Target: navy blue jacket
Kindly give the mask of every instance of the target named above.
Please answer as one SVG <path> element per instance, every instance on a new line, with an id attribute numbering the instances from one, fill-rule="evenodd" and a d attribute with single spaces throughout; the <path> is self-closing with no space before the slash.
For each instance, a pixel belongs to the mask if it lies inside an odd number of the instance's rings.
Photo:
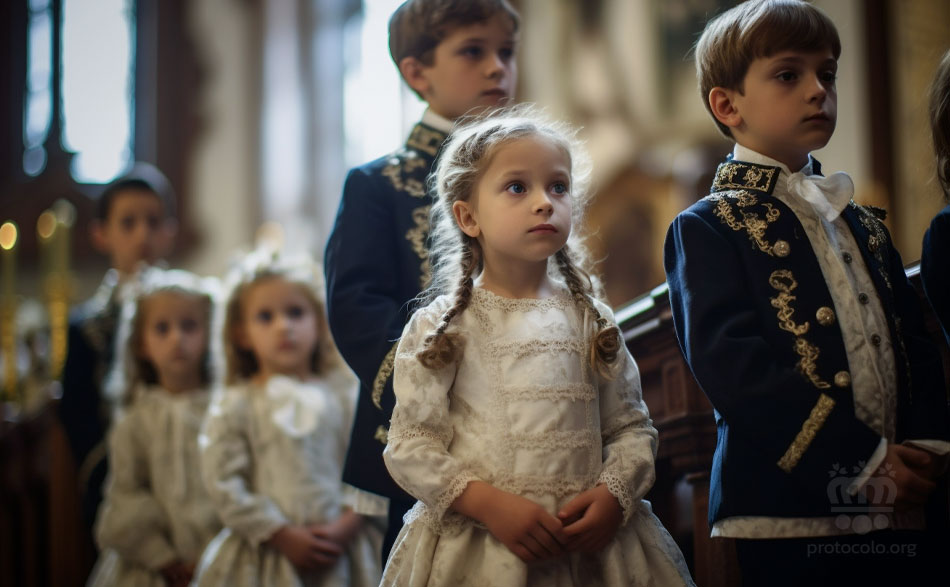
<path id="1" fill-rule="evenodd" d="M 771 194 L 779 177 L 779 168 L 728 160 L 719 167 L 710 195 L 677 216 L 667 234 L 664 253 L 674 324 L 681 349 L 696 379 L 715 408 L 718 439 L 711 473 L 709 514 L 710 524 L 730 516 L 831 517 L 836 500 L 828 475 L 839 466 L 850 468 L 866 461 L 879 444 L 880 436 L 856 417 L 847 356 L 831 295 L 805 231 L 792 211 Z M 898 382 L 897 441 L 908 438 L 948 438 L 948 415 L 939 356 L 925 330 L 919 302 L 887 231 L 875 211 L 850 203 L 842 213 L 859 246 L 883 307 L 894 345 Z"/>
<path id="2" fill-rule="evenodd" d="M 427 286 L 430 274 L 426 240 L 428 235 L 430 199 L 425 182 L 447 135 L 421 123 L 414 127 L 404 147 L 392 154 L 351 170 L 345 182 L 341 202 L 325 255 L 329 325 L 339 351 L 360 379 L 360 391 L 352 435 L 342 479 L 353 486 L 395 499 L 412 500 L 389 476 L 382 457 L 395 400 L 391 378 L 395 345 L 410 315 L 414 298 Z"/>
<path id="3" fill-rule="evenodd" d="M 103 493 L 103 485 L 108 471 L 106 433 L 109 427 L 109 407 L 102 396 L 102 386 L 114 354 L 114 340 L 120 308 L 114 297 L 117 281 L 111 273 L 106 278 L 94 297 L 75 308 L 71 314 L 68 329 L 67 353 L 61 377 L 63 389 L 58 411 L 77 469 L 83 518 L 88 528 L 92 528 Z"/>
<path id="4" fill-rule="evenodd" d="M 923 239 L 920 270 L 922 283 L 927 297 L 939 321 L 945 337 L 950 345 L 950 204 L 937 214 L 932 221 Z"/>

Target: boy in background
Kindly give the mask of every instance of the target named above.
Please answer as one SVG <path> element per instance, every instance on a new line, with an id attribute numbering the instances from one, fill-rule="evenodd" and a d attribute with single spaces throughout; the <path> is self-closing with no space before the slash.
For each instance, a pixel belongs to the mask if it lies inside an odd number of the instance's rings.
<path id="1" fill-rule="evenodd" d="M 110 267 L 94 296 L 74 309 L 70 317 L 67 354 L 61 378 L 63 391 L 59 407 L 59 415 L 77 467 L 82 515 L 90 534 L 102 496 L 102 487 L 107 471 L 105 437 L 110 425 L 111 407 L 103 397 L 103 381 L 112 363 L 114 339 L 125 287 L 134 282 L 141 269 L 158 261 L 171 251 L 177 227 L 174 194 L 165 176 L 156 168 L 146 163 L 136 163 L 131 170 L 108 185 L 100 195 L 91 229 L 92 242 L 98 250 L 109 257 Z"/>
<path id="2" fill-rule="evenodd" d="M 349 171 L 335 223 L 326 248 L 325 263 L 330 330 L 343 357 L 360 379 L 360 393 L 350 445 L 342 480 L 355 488 L 353 505 L 357 512 L 369 516 L 388 516 L 388 528 L 383 547 L 383 563 L 402 525 L 402 517 L 415 501 L 392 481 L 381 458 L 395 401 L 391 379 L 396 342 L 411 313 L 411 301 L 428 285 L 430 270 L 427 245 L 430 199 L 426 181 L 442 145 L 457 118 L 507 104 L 511 100 L 516 84 L 515 54 L 520 17 L 505 0 L 408 0 L 396 10 L 389 21 L 390 53 L 404 80 L 428 106 L 420 122 L 413 128 L 405 145 L 393 153 Z"/>

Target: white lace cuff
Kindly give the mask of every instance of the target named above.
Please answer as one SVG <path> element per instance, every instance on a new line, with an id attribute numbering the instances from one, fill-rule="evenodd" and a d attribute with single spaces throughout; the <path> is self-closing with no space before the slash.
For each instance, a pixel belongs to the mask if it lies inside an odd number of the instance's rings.
<path id="1" fill-rule="evenodd" d="M 616 474 L 609 469 L 605 469 L 600 475 L 596 484 L 605 484 L 608 490 L 618 501 L 623 511 L 623 517 L 622 524 L 626 524 L 634 512 L 634 501 L 622 476 Z"/>
<path id="2" fill-rule="evenodd" d="M 443 518 L 448 510 L 457 498 L 462 495 L 470 482 L 481 480 L 472 470 L 462 470 L 448 484 L 446 489 L 429 511 L 438 520 Z"/>

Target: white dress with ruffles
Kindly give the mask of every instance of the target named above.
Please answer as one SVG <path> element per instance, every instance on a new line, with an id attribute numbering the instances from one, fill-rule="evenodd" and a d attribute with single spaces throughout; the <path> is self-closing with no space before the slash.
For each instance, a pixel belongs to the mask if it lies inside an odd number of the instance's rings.
<path id="1" fill-rule="evenodd" d="M 118 420 L 109 436 L 110 471 L 103 504 L 96 521 L 96 537 L 102 551 L 87 584 L 94 586 L 164 587 L 166 583 L 158 570 L 176 560 L 189 564 L 196 564 L 205 546 L 222 527 L 200 476 L 198 438 L 210 397 L 207 389 L 174 395 L 155 385 L 144 389 L 134 395 L 134 402 L 125 415 Z"/>
<path id="2" fill-rule="evenodd" d="M 588 364 L 593 318 L 576 307 L 565 288 L 547 299 L 508 299 L 476 287 L 469 306 L 447 331 L 460 333 L 466 342 L 460 361 L 437 371 L 427 369 L 415 358 L 427 335 L 434 331 L 451 300 L 444 296 L 415 313 L 405 329 L 396 354 L 394 381 L 396 401 L 384 459 L 395 481 L 419 500 L 408 514 L 385 569 L 382 584 L 417 587 L 467 585 L 490 586 L 668 586 L 693 584 L 680 550 L 643 497 L 653 484 L 657 435 L 642 399 L 637 366 L 626 350 L 621 351 L 612 381 L 597 376 Z M 603 482 L 623 507 L 623 522 L 613 541 L 596 555 L 575 553 L 553 560 L 525 564 L 478 522 L 447 509 L 474 479 L 537 502 L 553 515 L 578 494 Z M 613 319 L 611 310 L 598 302 L 599 312 Z"/>
<path id="3" fill-rule="evenodd" d="M 304 382 L 282 376 L 272 376 L 263 386 L 249 382 L 224 389 L 212 404 L 201 439 L 203 476 L 225 527 L 207 548 L 195 576 L 196 586 L 343 587 L 377 586 L 380 575 L 381 532 L 373 524 L 365 523 L 333 568 L 316 572 L 300 573 L 283 554 L 265 542 L 283 525 L 326 524 L 339 518 L 345 506 L 341 480 L 342 466 L 348 444 L 357 389 L 352 377 L 341 375 Z"/>

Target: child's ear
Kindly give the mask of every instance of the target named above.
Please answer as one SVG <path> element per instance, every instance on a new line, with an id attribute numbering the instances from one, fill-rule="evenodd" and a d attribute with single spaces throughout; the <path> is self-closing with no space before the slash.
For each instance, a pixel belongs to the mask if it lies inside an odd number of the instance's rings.
<path id="1" fill-rule="evenodd" d="M 419 59 L 409 56 L 402 59 L 399 63 L 399 70 L 403 77 L 411 88 L 419 94 L 423 96 L 427 95 L 430 89 L 430 84 L 426 72 L 427 68 Z"/>
<path id="2" fill-rule="evenodd" d="M 94 247 L 99 252 L 107 255 L 111 253 L 111 248 L 105 224 L 103 221 L 96 219 L 91 222 L 89 226 L 89 234 Z"/>
<path id="3" fill-rule="evenodd" d="M 730 128 L 737 128 L 742 122 L 742 118 L 736 107 L 735 98 L 737 91 L 721 87 L 715 87 L 710 90 L 708 98 L 710 109 L 715 118 L 721 123 Z"/>
<path id="4" fill-rule="evenodd" d="M 477 238 L 480 234 L 480 228 L 477 221 L 474 216 L 472 208 L 469 202 L 461 201 L 456 201 L 453 205 L 452 210 L 456 221 L 461 230 L 467 235 L 473 238 Z"/>

